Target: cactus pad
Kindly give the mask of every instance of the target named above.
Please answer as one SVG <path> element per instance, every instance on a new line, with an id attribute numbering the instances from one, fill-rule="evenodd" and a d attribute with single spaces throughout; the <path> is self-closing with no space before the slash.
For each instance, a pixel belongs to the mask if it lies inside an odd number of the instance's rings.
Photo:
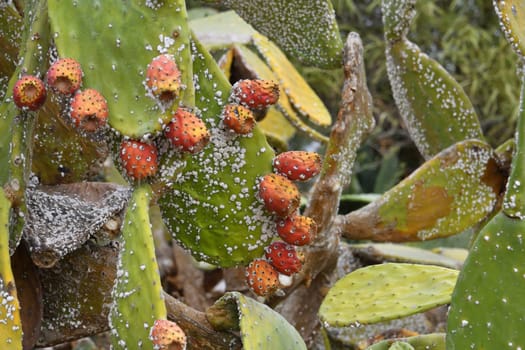
<path id="1" fill-rule="evenodd" d="M 152 342 L 149 338 L 149 333 L 156 319 L 165 319 L 167 311 L 161 294 L 162 288 L 157 264 L 155 256 L 154 245 L 149 217 L 149 206 L 151 198 L 151 187 L 146 183 L 135 188 L 127 209 L 123 224 L 118 265 L 117 276 L 112 294 L 114 301 L 109 319 L 112 330 L 111 333 L 113 349 L 128 349 L 153 348 Z"/>
<path id="2" fill-rule="evenodd" d="M 319 314 L 321 320 L 331 326 L 340 327 L 381 322 L 411 315 L 448 303 L 459 271 L 446 268 L 428 265 L 388 263 L 379 265 L 374 265 L 359 269 L 342 278 L 330 290 L 320 307 Z"/>
<path id="3" fill-rule="evenodd" d="M 160 2 L 140 1 L 136 0 L 132 1 L 104 2 L 91 0 L 81 1 L 67 1 L 49 0 L 49 8 L 52 30 L 59 55 L 76 59 L 81 63 L 84 74 L 84 87 L 97 89 L 107 99 L 109 111 L 109 123 L 112 128 L 126 136 L 138 137 L 159 131 L 162 127 L 158 120 L 167 121 L 171 118 L 170 113 L 149 94 L 145 86 L 145 73 L 147 66 L 153 58 L 162 53 L 173 54 L 182 73 L 182 81 L 186 88 L 183 92 L 183 101 L 193 105 L 193 91 L 191 65 L 189 53 L 189 37 L 184 0 L 173 0 Z M 173 102 L 177 107 L 178 101 Z"/>
<path id="4" fill-rule="evenodd" d="M 449 147 L 425 163 L 412 174 L 372 203 L 347 215 L 347 230 L 352 239 L 368 239 L 376 241 L 411 241 L 432 239 L 456 234 L 480 222 L 493 211 L 504 183 L 504 176 L 499 170 L 494 152 L 488 144 L 475 140 L 468 140 Z"/>
<path id="5" fill-rule="evenodd" d="M 271 171 L 271 164 L 274 154 L 260 129 L 256 127 L 251 134 L 245 137 L 234 137 L 221 126 L 220 115 L 230 93 L 230 85 L 207 51 L 197 42 L 192 42 L 194 62 L 197 107 L 211 134 L 210 142 L 204 150 L 197 154 L 182 160 L 187 166 L 163 195 L 159 201 L 165 223 L 177 242 L 190 251 L 197 260 L 223 266 L 230 266 L 244 264 L 263 254 L 263 250 L 272 236 L 274 225 L 271 218 L 265 211 L 262 205 L 256 198 L 257 182 L 259 178 Z"/>
<path id="6" fill-rule="evenodd" d="M 513 0 L 494 0 L 495 9 L 500 21 L 501 26 L 506 37 L 509 42 L 521 58 L 525 55 L 525 4 L 523 1 Z"/>
<path id="7" fill-rule="evenodd" d="M 286 349 L 292 349 L 297 350 L 306 349 L 305 343 L 295 328 L 291 325 L 278 313 L 267 306 L 237 292 L 229 292 L 217 301 L 207 312 L 208 319 L 214 328 L 219 329 L 225 329 L 223 321 L 227 319 L 227 324 L 231 329 L 240 330 L 244 350 Z M 220 318 L 214 318 L 213 315 L 220 315 Z M 235 320 L 238 322 L 231 322 Z"/>
<path id="8" fill-rule="evenodd" d="M 298 0 L 294 1 L 282 0 L 227 0 L 223 2 L 232 8 L 259 31 L 273 40 L 287 53 L 298 58 L 306 64 L 319 66 L 323 68 L 335 68 L 340 67 L 342 60 L 342 49 L 343 45 L 338 28 L 333 7 L 329 0 Z"/>
<path id="9" fill-rule="evenodd" d="M 421 350 L 445 350 L 445 333 L 434 333 L 432 334 L 427 334 L 410 337 L 406 338 L 398 339 L 392 339 L 381 341 L 367 348 L 366 350 L 387 350 L 404 349 L 400 344 L 406 344 L 406 346 L 410 346 L 406 349 Z"/>

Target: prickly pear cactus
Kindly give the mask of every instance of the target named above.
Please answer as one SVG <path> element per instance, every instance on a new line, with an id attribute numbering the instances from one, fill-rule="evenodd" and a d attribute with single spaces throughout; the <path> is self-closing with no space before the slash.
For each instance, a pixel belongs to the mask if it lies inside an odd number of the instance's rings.
<path id="1" fill-rule="evenodd" d="M 193 90 L 188 28 L 184 0 L 173 0 L 160 2 L 148 1 L 119 1 L 115 2 L 85 1 L 67 1 L 49 0 L 49 12 L 54 40 L 60 57 L 69 57 L 80 61 L 84 71 L 84 85 L 102 92 L 108 103 L 109 113 L 109 125 L 121 134 L 131 137 L 141 137 L 145 134 L 159 132 L 163 123 L 171 119 L 170 107 L 168 110 L 149 95 L 145 85 L 145 73 L 147 65 L 156 56 L 164 53 L 173 54 L 182 74 L 181 80 L 185 88 L 182 93 L 182 102 L 189 106 L 193 105 Z M 179 100 L 175 100 L 172 106 L 177 107 Z"/>
<path id="2" fill-rule="evenodd" d="M 3 191 L 0 187 L 0 348 L 8 350 L 15 350 L 22 349 L 22 328 L 20 316 L 20 310 L 15 283 L 11 267 L 9 249 L 9 216 L 10 204 Z"/>
<path id="3" fill-rule="evenodd" d="M 233 136 L 220 126 L 220 113 L 229 96 L 231 87 L 209 54 L 197 41 L 192 41 L 192 50 L 196 90 L 196 104 L 211 133 L 210 144 L 202 152 L 182 160 L 185 164 L 184 170 L 162 196 L 159 201 L 165 223 L 177 241 L 191 252 L 196 259 L 223 266 L 231 266 L 245 264 L 263 254 L 263 250 L 273 235 L 274 224 L 262 205 L 256 198 L 257 182 L 259 177 L 271 172 L 271 164 L 274 154 L 260 129 L 256 126 L 251 136 L 243 137 Z"/>
<path id="4" fill-rule="evenodd" d="M 444 150 L 421 166 L 412 174 L 369 205 L 348 214 L 346 221 L 350 227 L 348 230 L 354 239 L 369 239 L 377 241 L 409 241 L 433 239 L 457 234 L 481 221 L 491 213 L 496 204 L 504 182 L 504 174 L 499 170 L 497 159 L 489 144 L 475 140 L 468 140 L 456 144 Z"/>
<path id="5" fill-rule="evenodd" d="M 374 265 L 359 269 L 342 278 L 331 288 L 320 307 L 319 314 L 321 320 L 332 326 L 340 327 L 381 322 L 415 314 L 448 303 L 459 271 L 438 266 L 410 264 L 388 263 L 386 264 Z"/>
<path id="6" fill-rule="evenodd" d="M 312 1 L 308 0 L 289 1 L 285 0 L 223 0 L 225 4 L 232 8 L 259 31 L 273 40 L 289 54 L 298 58 L 307 64 L 314 65 L 325 68 L 338 68 L 342 62 L 342 52 L 343 44 L 339 33 L 334 11 L 331 2 L 327 0 Z"/>
<path id="7" fill-rule="evenodd" d="M 415 0 L 383 0 L 382 5 L 386 42 L 387 69 L 395 100 L 401 115 L 404 120 L 412 139 L 423 156 L 428 159 L 440 151 L 453 144 L 466 139 L 484 139 L 477 115 L 470 101 L 460 85 L 441 65 L 422 52 L 418 46 L 406 39 L 406 35 L 411 22 L 415 14 L 414 8 Z"/>
<path id="8" fill-rule="evenodd" d="M 523 270 L 525 263 L 525 247 L 523 243 L 523 237 L 525 230 L 525 194 L 524 190 L 525 176 L 525 169 L 523 165 L 525 161 L 525 79 L 523 79 L 521 97 L 520 116 L 518 122 L 516 149 L 503 203 L 503 208 L 479 233 L 465 262 L 452 297 L 447 327 L 447 350 L 472 348 L 481 349 L 525 348 L 525 336 L 522 331 L 525 312 L 525 306 L 520 297 L 525 289 L 525 282 Z"/>
<path id="9" fill-rule="evenodd" d="M 512 46 L 516 53 L 522 57 L 525 53 L 525 35 L 523 31 L 525 27 L 525 5 L 523 1 L 515 0 L 494 0 L 495 9 L 500 21 L 500 24 L 507 39 Z"/>
<path id="10" fill-rule="evenodd" d="M 401 339 L 385 340 L 377 343 L 367 348 L 366 350 L 386 350 L 403 349 L 400 344 L 404 344 L 404 346 L 410 346 L 406 349 L 421 350 L 445 350 L 445 333 L 435 333 L 433 334 L 427 334 L 406 338 Z"/>
<path id="11" fill-rule="evenodd" d="M 294 327 L 287 322 L 282 316 L 267 306 L 256 301 L 237 292 L 231 292 L 226 294 L 207 310 L 207 317 L 214 328 L 225 330 L 240 330 L 244 350 L 287 349 L 301 350 L 306 348 L 304 341 Z"/>
<path id="12" fill-rule="evenodd" d="M 112 344 L 115 349 L 153 349 L 153 344 L 149 336 L 151 328 L 156 319 L 166 319 L 166 308 L 161 294 L 162 288 L 156 260 L 154 246 L 149 217 L 149 208 L 152 192 L 150 185 L 144 184 L 136 186 L 125 215 L 120 242 L 120 249 L 116 282 L 112 293 L 114 301 L 109 319 L 111 327 Z"/>

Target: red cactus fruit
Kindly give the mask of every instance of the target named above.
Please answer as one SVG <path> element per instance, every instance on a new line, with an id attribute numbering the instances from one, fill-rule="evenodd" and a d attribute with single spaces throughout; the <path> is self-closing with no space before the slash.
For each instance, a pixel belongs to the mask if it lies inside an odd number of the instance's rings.
<path id="1" fill-rule="evenodd" d="M 152 93 L 160 100 L 164 102 L 171 102 L 178 97 L 181 86 L 181 73 L 174 59 L 173 55 L 163 54 L 152 59 L 147 68 L 146 77 L 146 85 L 150 88 Z"/>
<path id="2" fill-rule="evenodd" d="M 275 173 L 281 174 L 293 181 L 306 181 L 319 174 L 321 167 L 321 157 L 316 152 L 296 151 L 287 151 L 289 152 L 284 152 L 275 157 L 273 163 Z"/>
<path id="3" fill-rule="evenodd" d="M 120 154 L 121 163 L 127 175 L 134 180 L 140 180 L 153 175 L 157 172 L 158 166 L 158 155 L 157 148 L 153 145 L 134 140 L 126 140 L 121 143 Z"/>
<path id="4" fill-rule="evenodd" d="M 277 221 L 277 234 L 286 242 L 293 245 L 299 246 L 308 245 L 317 234 L 317 224 L 312 218 L 299 215 L 296 215 Z"/>
<path id="5" fill-rule="evenodd" d="M 70 114 L 72 119 L 76 126 L 81 128 L 86 131 L 91 132 L 95 131 L 102 127 L 106 124 L 108 116 L 107 100 L 95 89 L 87 89 L 74 95 L 71 104 L 71 110 Z"/>
<path id="6" fill-rule="evenodd" d="M 302 264 L 301 258 L 298 254 L 294 246 L 284 242 L 280 241 L 275 241 L 270 244 L 265 250 L 265 257 L 276 270 L 281 273 L 289 276 L 300 271 Z"/>
<path id="7" fill-rule="evenodd" d="M 42 80 L 35 76 L 31 75 L 25 75 L 18 80 L 15 84 L 13 90 L 13 98 L 15 105 L 19 108 L 26 108 L 32 111 L 39 109 L 44 103 L 46 99 L 47 94 L 45 86 Z"/>
<path id="8" fill-rule="evenodd" d="M 172 121 L 165 127 L 165 135 L 173 146 L 177 149 L 183 152 L 196 153 L 201 151 L 208 143 L 210 139 L 210 134 L 205 124 L 201 119 L 191 112 L 185 109 L 179 108 L 174 115 Z"/>
<path id="9" fill-rule="evenodd" d="M 231 99 L 232 101 L 240 104 L 252 109 L 264 109 L 269 106 L 275 104 L 279 98 L 279 86 L 276 82 L 267 80 L 256 80 L 247 79 L 238 81 L 232 86 Z"/>
<path id="10" fill-rule="evenodd" d="M 187 339 L 185 334 L 183 330 L 179 327 L 177 323 L 168 320 L 160 319 L 155 321 L 150 334 L 151 339 L 156 349 L 167 350 L 181 350 L 186 348 L 187 343 Z"/>
<path id="11" fill-rule="evenodd" d="M 247 108 L 241 105 L 235 104 L 228 104 L 224 107 L 223 114 L 223 122 L 226 127 L 231 130 L 237 134 L 244 135 L 249 134 L 253 129 L 255 125 L 256 121 L 254 116 L 252 112 Z"/>
<path id="12" fill-rule="evenodd" d="M 47 73 L 47 84 L 54 90 L 62 94 L 67 95 L 72 94 L 80 88 L 83 74 L 80 63 L 74 59 L 70 58 L 64 58 L 58 60 L 52 64 Z"/>
<path id="13" fill-rule="evenodd" d="M 266 209 L 272 213 L 280 217 L 287 217 L 296 211 L 300 203 L 300 194 L 298 189 L 295 184 L 285 177 L 274 173 L 265 175 L 259 185 L 259 196 L 263 201 Z"/>
<path id="14" fill-rule="evenodd" d="M 251 290 L 256 294 L 260 296 L 266 296 L 271 294 L 275 292 L 279 287 L 279 280 L 278 273 L 270 263 L 262 259 L 255 259 L 247 266 L 245 274 L 247 283 Z"/>

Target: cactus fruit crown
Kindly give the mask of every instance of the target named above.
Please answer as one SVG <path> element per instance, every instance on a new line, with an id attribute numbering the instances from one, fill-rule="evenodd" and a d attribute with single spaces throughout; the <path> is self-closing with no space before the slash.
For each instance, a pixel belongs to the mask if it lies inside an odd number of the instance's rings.
<path id="1" fill-rule="evenodd" d="M 83 91 L 75 94 L 71 102 L 71 110 L 70 114 L 72 119 L 76 126 L 86 131 L 91 132 L 95 131 L 106 125 L 108 114 L 107 100 L 95 89 L 87 89 Z"/>
<path id="2" fill-rule="evenodd" d="M 46 99 L 47 94 L 44 83 L 38 77 L 31 75 L 24 75 L 16 82 L 13 88 L 13 98 L 15 105 L 19 108 L 26 108 L 32 111 L 35 111 L 41 107 L 44 103 Z"/>
<path id="3" fill-rule="evenodd" d="M 74 59 L 70 58 L 62 58 L 52 64 L 47 73 L 47 83 L 52 89 L 61 94 L 70 95 L 77 91 L 80 87 L 82 83 L 82 78 L 83 74 L 80 63 Z"/>

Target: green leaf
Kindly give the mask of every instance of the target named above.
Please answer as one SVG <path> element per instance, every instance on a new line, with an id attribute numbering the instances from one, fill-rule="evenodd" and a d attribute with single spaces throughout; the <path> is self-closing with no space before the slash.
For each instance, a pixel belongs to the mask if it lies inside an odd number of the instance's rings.
<path id="1" fill-rule="evenodd" d="M 321 321 L 335 327 L 345 327 L 362 324 L 369 324 L 391 320 L 415 314 L 448 303 L 459 271 L 441 267 L 426 265 L 388 263 L 386 264 L 374 265 L 359 269 L 342 278 L 331 288 L 320 307 L 319 314 Z"/>
<path id="2" fill-rule="evenodd" d="M 346 215 L 346 237 L 353 239 L 367 239 L 377 241 L 412 241 L 433 239 L 457 234 L 475 225 L 492 213 L 502 189 L 505 177 L 498 167 L 498 163 L 494 153 L 488 144 L 475 140 L 468 140 L 453 145 L 426 162 L 412 174 L 372 203 Z"/>
<path id="3" fill-rule="evenodd" d="M 519 56 L 523 57 L 525 53 L 525 4 L 523 1 L 515 0 L 494 0 L 494 5 L 503 31 L 508 41 Z"/>
<path id="4" fill-rule="evenodd" d="M 387 58 L 387 69 L 396 104 L 412 138 L 421 154 L 428 159 L 444 149 L 458 142 L 469 139 L 484 139 L 479 121 L 473 106 L 463 89 L 455 79 L 438 63 L 422 52 L 418 46 L 405 39 L 387 44 L 386 54 Z"/>
<path id="5" fill-rule="evenodd" d="M 408 344 L 412 349 L 417 350 L 445 350 L 445 333 L 435 333 L 433 334 L 427 334 L 411 337 L 399 339 L 390 339 L 379 342 L 367 348 L 366 350 L 391 350 L 394 344 Z"/>
<path id="6" fill-rule="evenodd" d="M 189 106 L 193 105 L 193 90 L 188 28 L 184 0 L 167 0 L 160 5 L 153 5 L 158 2 L 130 1 L 106 1 L 88 0 L 82 1 L 62 0 L 49 0 L 49 11 L 55 42 L 60 56 L 76 58 L 81 64 L 84 72 L 84 87 L 98 89 L 108 101 L 109 117 L 108 122 L 111 127 L 124 135 L 137 138 L 146 134 L 160 131 L 163 123 L 171 119 L 170 111 L 164 111 L 157 101 L 148 95 L 144 84 L 146 67 L 154 57 L 162 53 L 169 53 L 174 55 L 182 74 L 182 83 L 187 87 L 182 92 L 182 102 Z M 173 108 L 178 107 L 178 101 L 174 101 Z"/>
<path id="7" fill-rule="evenodd" d="M 225 329 L 223 321 L 227 318 L 230 329 L 240 330 L 244 350 L 288 349 L 299 350 L 306 349 L 306 345 L 297 330 L 291 325 L 278 313 L 267 306 L 237 292 L 229 292 L 219 299 L 207 312 L 208 321 L 217 329 Z M 222 315 L 219 319 L 214 318 L 214 315 Z M 235 319 L 237 322 L 230 322 Z"/>
<path id="8" fill-rule="evenodd" d="M 109 319 L 110 319 L 112 344 L 115 349 L 129 349 L 148 348 L 153 349 L 153 345 L 149 337 L 150 332 L 155 320 L 160 319 L 166 319 L 167 313 L 162 294 L 162 288 L 157 264 L 155 256 L 155 250 L 149 215 L 149 205 L 151 200 L 152 192 L 150 185 L 142 184 L 135 188 L 125 214 L 121 233 L 119 258 L 117 266 L 117 276 L 112 293 L 114 302 Z"/>
<path id="9" fill-rule="evenodd" d="M 0 348 L 8 350 L 15 350 L 22 349 L 22 328 L 20 316 L 20 310 L 14 278 L 11 268 L 9 248 L 9 213 L 11 205 L 2 188 L 0 186 Z"/>
<path id="10" fill-rule="evenodd" d="M 223 0 L 225 4 L 233 9 L 257 30 L 275 42 L 288 54 L 298 58 L 306 64 L 318 66 L 324 68 L 339 68 L 342 63 L 342 50 L 343 44 L 339 32 L 333 8 L 331 2 L 327 0 L 298 0 L 294 1 L 282 0 Z"/>
<path id="11" fill-rule="evenodd" d="M 260 129 L 256 127 L 251 135 L 246 137 L 232 135 L 222 127 L 220 113 L 229 96 L 231 87 L 211 56 L 196 40 L 192 45 L 196 78 L 196 103 L 211 133 L 210 144 L 200 153 L 184 159 L 186 167 L 160 199 L 159 204 L 162 211 L 164 221 L 176 241 L 191 252 L 195 259 L 224 267 L 245 264 L 264 253 L 264 248 L 272 237 L 274 226 L 273 220 L 265 211 L 262 204 L 256 199 L 257 179 L 272 171 L 272 160 L 275 155 Z"/>

